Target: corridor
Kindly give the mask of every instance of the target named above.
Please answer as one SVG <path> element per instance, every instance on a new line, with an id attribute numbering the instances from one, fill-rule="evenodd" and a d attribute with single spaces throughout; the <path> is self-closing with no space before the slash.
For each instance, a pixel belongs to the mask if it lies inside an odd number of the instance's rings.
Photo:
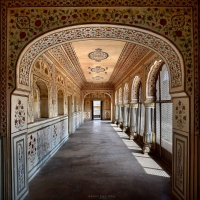
<path id="1" fill-rule="evenodd" d="M 80 200 L 89 199 L 93 200 L 97 199 L 122 200 L 143 200 L 147 199 L 160 200 L 167 200 L 172 199 L 170 181 L 170 171 L 167 166 L 166 166 L 153 155 L 153 159 L 147 155 L 142 154 L 141 148 L 133 141 L 129 140 L 127 135 L 122 132 L 116 125 L 112 124 L 108 121 L 95 120 L 93 121 L 86 121 L 74 133 L 70 135 L 68 140 L 60 149 L 46 164 L 38 173 L 29 184 L 29 193 L 25 199 L 28 200 L 42 200 L 46 199 L 65 200 Z"/>

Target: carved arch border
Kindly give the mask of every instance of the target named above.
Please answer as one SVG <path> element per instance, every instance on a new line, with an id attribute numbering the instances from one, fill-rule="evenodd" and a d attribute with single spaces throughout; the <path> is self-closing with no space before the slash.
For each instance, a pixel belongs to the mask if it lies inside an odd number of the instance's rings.
<path id="1" fill-rule="evenodd" d="M 125 104 L 129 103 L 129 92 L 130 92 L 129 88 L 129 84 L 127 82 L 124 84 L 123 95 L 124 99 L 123 97 L 123 103 Z"/>
<path id="2" fill-rule="evenodd" d="M 164 63 L 162 60 L 156 60 L 152 66 L 151 65 L 150 70 L 147 76 L 146 85 L 146 97 L 147 101 L 154 101 L 155 99 L 156 85 L 156 81 L 157 75 L 161 67 Z"/>
<path id="3" fill-rule="evenodd" d="M 91 91 L 87 90 L 89 91 L 84 91 L 83 94 L 83 99 L 85 99 L 87 95 L 95 93 L 100 93 L 107 94 L 111 99 L 112 101 L 112 93 L 114 92 L 110 91 L 102 91 L 104 90 L 100 91 L 102 90 L 98 91 Z"/>
<path id="4" fill-rule="evenodd" d="M 141 84 L 141 80 L 140 76 L 136 75 L 137 76 L 134 76 L 132 83 L 131 97 L 131 101 L 132 103 L 137 102 L 138 102 L 139 96 L 139 89 Z"/>
<path id="5" fill-rule="evenodd" d="M 171 76 L 170 92 L 178 92 L 184 90 L 184 80 L 185 74 L 183 58 L 178 49 L 167 39 L 155 33 L 146 30 L 141 28 L 126 26 L 119 25 L 95 24 L 86 24 L 84 25 L 72 26 L 58 29 L 45 34 L 39 37 L 27 45 L 22 52 L 19 57 L 16 68 L 17 79 L 16 90 L 20 91 L 21 90 L 28 92 L 30 91 L 30 72 L 33 64 L 36 59 L 44 52 L 54 46 L 69 42 L 84 40 L 95 39 L 112 39 L 124 41 L 138 44 L 149 48 L 154 51 L 162 57 L 168 68 Z"/>

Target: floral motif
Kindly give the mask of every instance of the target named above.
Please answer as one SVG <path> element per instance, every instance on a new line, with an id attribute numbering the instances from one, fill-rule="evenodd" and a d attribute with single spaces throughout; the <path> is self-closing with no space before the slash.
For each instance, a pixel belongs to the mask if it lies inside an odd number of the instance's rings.
<path id="1" fill-rule="evenodd" d="M 130 100 L 134 100 L 137 99 L 138 101 L 139 97 L 139 91 L 141 80 L 139 76 L 135 76 L 133 80 L 132 87 L 132 99 Z"/>
<path id="2" fill-rule="evenodd" d="M 119 97 L 118 95 L 119 101 L 118 101 L 121 105 L 122 101 L 122 88 L 120 88 L 119 91 Z"/>
<path id="3" fill-rule="evenodd" d="M 178 187 L 181 188 L 182 188 L 183 180 L 183 173 L 182 158 L 182 147 L 180 143 L 177 144 L 179 149 L 178 148 L 177 155 L 177 167 L 176 182 Z"/>
<path id="4" fill-rule="evenodd" d="M 53 133 L 52 137 L 53 143 L 55 146 L 57 143 L 57 138 L 58 134 L 57 133 L 57 128 L 55 124 L 53 127 Z"/>
<path id="5" fill-rule="evenodd" d="M 89 68 L 91 72 L 93 72 L 98 73 L 106 71 L 108 68 L 106 67 L 107 68 L 103 68 L 100 66 L 96 66 L 93 68 L 88 67 L 88 70 Z M 90 72 L 89 71 L 89 73 L 90 73 Z M 107 72 L 105 72 L 105 73 L 106 73 Z"/>
<path id="6" fill-rule="evenodd" d="M 85 118 L 90 118 L 90 112 L 84 112 L 85 114 Z"/>
<path id="7" fill-rule="evenodd" d="M 171 39 L 176 42 L 177 40 L 177 45 L 186 53 L 191 51 L 191 29 L 188 27 L 191 27 L 191 10 L 187 8 L 182 8 L 177 10 L 176 8 L 148 8 L 141 10 L 135 8 L 123 9 L 122 8 L 118 9 L 111 8 L 105 9 L 74 9 L 70 8 L 64 9 L 53 9 L 50 8 L 46 9 L 37 9 L 37 11 L 34 9 L 21 9 L 22 12 L 12 9 L 10 20 L 14 23 L 16 16 L 31 16 L 30 27 L 29 32 L 24 32 L 24 30 L 20 33 L 23 40 L 25 42 L 34 37 L 45 30 L 48 30 L 59 25 L 68 24 L 74 24 L 84 22 L 88 20 L 92 19 L 96 22 L 111 22 L 129 24 L 133 25 L 133 24 L 148 28 L 152 28 L 157 31 L 163 34 Z M 16 53 L 20 47 L 23 42 L 16 40 L 17 36 L 14 30 L 12 32 L 12 26 L 10 26 L 11 42 L 9 46 L 12 50 L 11 57 L 14 61 Z M 179 16 L 184 16 L 186 22 L 183 27 L 177 26 L 182 18 Z M 189 60 L 185 60 L 192 64 L 191 56 L 187 56 Z M 81 30 L 77 32 L 81 37 Z M 18 47 L 16 49 L 11 47 Z M 189 85 L 193 84 L 188 82 Z"/>
<path id="8" fill-rule="evenodd" d="M 123 94 L 124 98 L 124 103 L 128 103 L 129 99 L 129 90 L 128 83 L 126 83 L 124 87 L 124 96 Z"/>
<path id="9" fill-rule="evenodd" d="M 186 112 L 186 108 L 184 104 L 183 104 L 180 100 L 176 106 L 175 114 L 175 118 L 178 128 L 183 129 L 186 123 L 187 117 Z"/>
<path id="10" fill-rule="evenodd" d="M 92 77 L 92 79 L 96 80 L 100 80 L 104 78 L 103 77 L 97 76 L 96 77 Z"/>
<path id="11" fill-rule="evenodd" d="M 24 155 L 24 146 L 23 141 L 19 141 L 18 143 L 17 141 L 17 180 L 18 182 L 17 187 L 17 191 L 19 194 L 24 187 L 25 187 L 25 169 L 24 162 L 25 164 Z"/>
<path id="12" fill-rule="evenodd" d="M 31 164 L 31 167 L 33 167 L 35 159 L 36 159 L 37 151 L 37 146 L 36 148 L 37 142 L 36 144 L 36 139 L 32 134 L 29 136 L 28 149 L 28 159 Z"/>
<path id="13" fill-rule="evenodd" d="M 14 120 L 15 128 L 19 129 L 19 130 L 24 126 L 26 118 L 24 107 L 21 101 L 21 100 L 18 99 L 18 102 L 15 108 L 15 118 Z"/>
<path id="14" fill-rule="evenodd" d="M 100 61 L 108 58 L 109 57 L 108 53 L 102 51 L 102 49 L 98 48 L 96 49 L 95 50 L 95 51 L 88 54 L 88 57 L 91 59 L 97 61 L 95 62 L 100 62 Z"/>

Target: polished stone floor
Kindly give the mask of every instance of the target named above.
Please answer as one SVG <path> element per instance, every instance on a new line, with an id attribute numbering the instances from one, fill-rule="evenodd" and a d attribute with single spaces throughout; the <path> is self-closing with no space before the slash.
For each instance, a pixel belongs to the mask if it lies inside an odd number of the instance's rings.
<path id="1" fill-rule="evenodd" d="M 96 120 L 92 121 L 87 121 L 78 128 L 75 133 L 71 134 L 68 140 L 52 158 L 45 165 L 29 184 L 29 195 L 24 199 L 29 200 L 82 200 L 86 199 L 93 200 L 97 199 L 110 200 L 167 200 L 172 199 L 170 176 L 170 169 L 155 156 L 151 157 L 142 154 L 141 148 L 133 141 L 129 140 L 127 135 L 114 125 L 107 121 Z"/>

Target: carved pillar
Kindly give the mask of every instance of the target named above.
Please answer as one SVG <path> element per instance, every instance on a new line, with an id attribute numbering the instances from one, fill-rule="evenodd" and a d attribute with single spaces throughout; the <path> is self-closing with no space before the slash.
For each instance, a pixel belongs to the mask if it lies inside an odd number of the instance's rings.
<path id="1" fill-rule="evenodd" d="M 126 133 L 129 134 L 130 134 L 130 118 L 131 110 L 130 105 L 129 103 L 127 110 L 127 126 Z"/>
<path id="2" fill-rule="evenodd" d="M 118 105 L 116 103 L 115 108 L 115 123 L 117 126 L 118 122 L 118 115 L 119 117 L 118 110 Z"/>
<path id="3" fill-rule="evenodd" d="M 153 140 L 152 129 L 152 114 L 151 116 L 152 109 L 156 108 L 155 107 L 155 103 L 145 103 L 145 123 L 144 136 L 143 140 L 144 144 L 143 149 L 143 153 L 149 154 L 147 153 L 153 153 L 155 151 L 154 138 Z"/>
<path id="4" fill-rule="evenodd" d="M 123 119 L 124 113 L 124 109 L 123 105 L 120 105 L 119 108 L 119 125 L 118 125 L 122 130 L 123 128 Z"/>
<path id="5" fill-rule="evenodd" d="M 124 107 L 123 120 L 123 131 L 126 132 L 128 125 L 128 114 L 129 104 L 125 104 Z"/>
<path id="6" fill-rule="evenodd" d="M 138 107 L 138 103 L 132 103 L 130 109 L 131 113 L 130 111 L 131 118 L 130 116 L 130 134 L 129 138 L 130 140 L 138 138 L 137 137 L 137 115 Z"/>
<path id="7" fill-rule="evenodd" d="M 120 127 L 120 123 L 121 115 L 121 105 L 118 105 L 118 127 Z"/>

